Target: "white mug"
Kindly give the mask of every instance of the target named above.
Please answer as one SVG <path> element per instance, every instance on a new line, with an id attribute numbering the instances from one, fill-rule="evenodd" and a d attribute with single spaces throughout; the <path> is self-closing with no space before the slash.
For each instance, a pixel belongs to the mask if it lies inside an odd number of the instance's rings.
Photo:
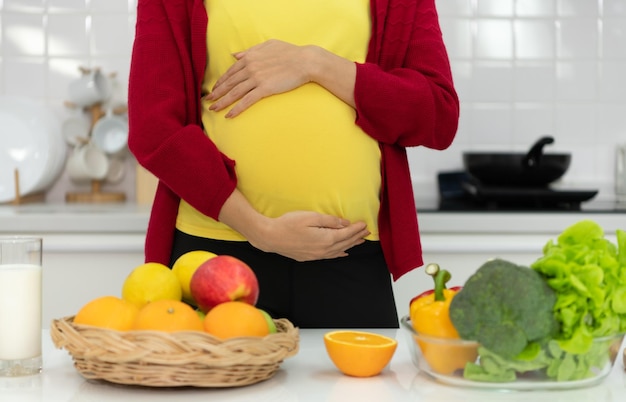
<path id="1" fill-rule="evenodd" d="M 74 104 L 81 107 L 91 106 L 97 103 L 105 101 L 110 95 L 111 90 L 108 78 L 98 69 L 94 69 L 89 71 L 84 72 L 82 76 L 69 84 L 68 91 L 69 101 Z"/>
<path id="2" fill-rule="evenodd" d="M 125 175 L 125 165 L 124 160 L 117 158 L 109 158 L 109 165 L 106 177 L 105 176 L 105 181 L 112 184 L 116 184 L 121 182 Z"/>
<path id="3" fill-rule="evenodd" d="M 121 156 L 127 148 L 128 134 L 128 123 L 123 117 L 117 116 L 109 112 L 107 115 L 98 120 L 93 126 L 91 136 L 92 140 L 97 147 L 104 152 L 109 155 Z"/>
<path id="4" fill-rule="evenodd" d="M 108 172 L 109 166 L 109 161 L 106 155 L 101 150 L 89 143 L 75 146 L 73 153 L 70 156 L 67 163 L 67 172 L 70 179 L 79 182 L 94 180 L 101 180 L 105 178 Z"/>
<path id="5" fill-rule="evenodd" d="M 87 141 L 89 137 L 91 126 L 91 124 L 88 119 L 84 116 L 80 116 L 76 115 L 78 116 L 73 116 L 67 119 L 63 122 L 62 130 L 63 136 L 68 144 L 74 146 L 78 145 L 82 141 Z"/>

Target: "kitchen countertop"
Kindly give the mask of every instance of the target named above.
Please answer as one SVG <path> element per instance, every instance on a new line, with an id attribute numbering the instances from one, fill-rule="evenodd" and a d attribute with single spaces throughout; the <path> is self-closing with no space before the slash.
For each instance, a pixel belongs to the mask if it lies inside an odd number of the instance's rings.
<path id="1" fill-rule="evenodd" d="M 534 251 L 541 249 L 547 240 L 556 236 L 568 226 L 582 219 L 593 219 L 603 228 L 608 238 L 614 241 L 616 229 L 626 230 L 626 212 L 617 212 L 613 210 L 571 211 L 441 211 L 431 207 L 422 207 L 418 205 L 418 218 L 424 252 L 463 252 L 480 253 Z M 150 210 L 149 206 L 124 203 L 120 204 L 46 204 L 0 205 L 0 234 L 33 234 L 43 236 L 45 252 L 129 252 L 142 253 Z"/>
<path id="2" fill-rule="evenodd" d="M 367 378 L 356 378 L 345 376 L 337 371 L 324 351 L 323 334 L 329 330 L 317 329 L 305 329 L 300 331 L 301 340 L 300 349 L 297 355 L 284 361 L 275 376 L 263 382 L 244 387 L 225 389 L 191 388 L 149 388 L 111 384 L 103 381 L 87 381 L 74 369 L 71 358 L 65 350 L 54 348 L 48 330 L 43 332 L 44 368 L 42 373 L 35 376 L 12 378 L 0 378 L 0 400 L 28 402 L 50 401 L 57 402 L 90 401 L 151 401 L 237 401 L 271 402 L 306 401 L 364 401 L 477 402 L 522 402 L 531 399 L 535 402 L 604 402 L 622 400 L 626 392 L 626 373 L 621 361 L 617 362 L 609 376 L 600 384 L 592 387 L 561 391 L 531 391 L 505 392 L 460 388 L 440 384 L 418 371 L 411 361 L 404 333 L 399 330 L 368 330 L 397 338 L 399 345 L 389 366 L 378 376 Z"/>
<path id="3" fill-rule="evenodd" d="M 144 233 L 148 223 L 150 207 L 131 203 L 120 204 L 48 204 L 0 205 L 0 232 L 27 233 Z M 593 208 L 576 211 L 442 211 L 431 205 L 423 205 L 418 204 L 418 216 L 421 232 L 426 233 L 559 233 L 562 228 L 581 219 L 595 219 L 609 234 L 620 228 L 626 229 L 626 210 L 606 208 Z"/>

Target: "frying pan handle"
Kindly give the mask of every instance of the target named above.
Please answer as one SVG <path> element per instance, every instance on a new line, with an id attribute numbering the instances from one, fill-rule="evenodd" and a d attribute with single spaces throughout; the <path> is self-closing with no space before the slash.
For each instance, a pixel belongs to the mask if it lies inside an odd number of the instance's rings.
<path id="1" fill-rule="evenodd" d="M 548 144 L 552 144 L 554 142 L 554 138 L 550 136 L 543 136 L 534 143 L 528 152 L 525 156 L 522 161 L 524 168 L 533 168 L 539 164 L 543 153 L 543 147 Z"/>

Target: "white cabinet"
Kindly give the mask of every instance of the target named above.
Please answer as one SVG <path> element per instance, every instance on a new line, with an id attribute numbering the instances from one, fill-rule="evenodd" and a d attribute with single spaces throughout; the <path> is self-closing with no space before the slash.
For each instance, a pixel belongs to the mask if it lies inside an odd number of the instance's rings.
<path id="1" fill-rule="evenodd" d="M 44 272 L 43 277 L 43 315 L 42 319 L 44 328 L 48 328 L 52 319 L 76 314 L 80 307 L 95 297 L 108 295 L 121 296 L 122 283 L 130 271 L 137 266 L 143 263 L 144 234 L 108 234 L 88 233 L 67 235 L 61 234 L 43 233 L 44 248 L 43 259 Z"/>
<path id="2" fill-rule="evenodd" d="M 0 234 L 36 234 L 44 237 L 44 251 L 43 322 L 46 329 L 51 319 L 74 314 L 85 303 L 95 297 L 108 294 L 121 295 L 121 288 L 126 275 L 135 267 L 143 263 L 143 248 L 149 212 L 148 207 L 132 205 L 38 205 L 32 206 L 0 206 Z M 461 285 L 488 258 L 499 257 L 520 264 L 528 265 L 541 256 L 543 246 L 551 238 L 555 238 L 566 227 L 582 219 L 593 219 L 603 227 L 608 237 L 614 240 L 615 229 L 626 229 L 626 214 L 569 212 L 550 213 L 438 212 L 423 212 L 418 215 L 420 226 L 425 263 L 435 262 L 452 272 L 453 278 L 449 285 Z M 432 280 L 419 268 L 400 278 L 394 285 L 399 316 L 407 314 L 410 298 L 432 287 Z"/>

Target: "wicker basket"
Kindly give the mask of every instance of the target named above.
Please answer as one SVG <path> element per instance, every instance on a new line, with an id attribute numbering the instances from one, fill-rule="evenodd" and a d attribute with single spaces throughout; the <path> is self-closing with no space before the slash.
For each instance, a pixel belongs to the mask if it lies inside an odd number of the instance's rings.
<path id="1" fill-rule="evenodd" d="M 168 333 L 156 331 L 116 331 L 74 324 L 73 316 L 52 320 L 50 331 L 53 342 L 57 348 L 65 348 L 73 358 L 75 367 L 82 376 L 88 379 L 100 379 L 115 383 L 156 387 L 233 387 L 253 384 L 272 377 L 284 359 L 297 353 L 299 345 L 299 332 L 288 319 L 274 319 L 278 332 L 262 338 L 242 337 L 223 341 L 206 333 L 195 331 Z"/>

